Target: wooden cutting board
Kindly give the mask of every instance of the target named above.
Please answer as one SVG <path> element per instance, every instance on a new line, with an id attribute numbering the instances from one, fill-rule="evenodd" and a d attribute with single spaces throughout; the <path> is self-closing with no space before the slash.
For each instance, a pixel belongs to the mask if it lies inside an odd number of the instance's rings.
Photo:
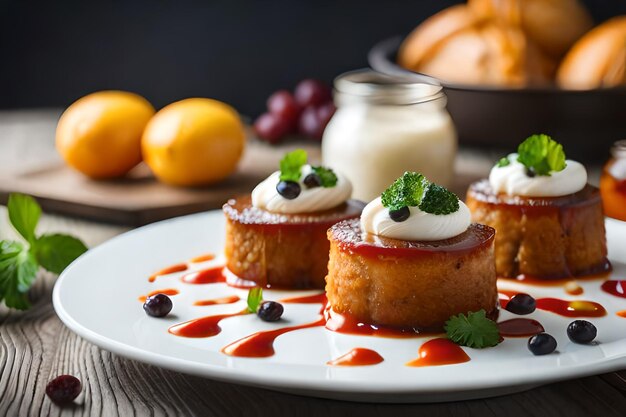
<path id="1" fill-rule="evenodd" d="M 0 112 L 0 204 L 5 204 L 10 192 L 20 192 L 36 197 L 46 212 L 52 212 L 95 220 L 132 226 L 137 226 L 172 217 L 221 207 L 227 199 L 233 196 L 250 192 L 258 182 L 277 169 L 279 161 L 285 152 L 298 148 L 308 150 L 311 161 L 319 161 L 319 145 L 311 141 L 294 142 L 274 147 L 250 138 L 236 172 L 226 180 L 216 185 L 198 188 L 180 188 L 168 186 L 157 181 L 143 163 L 137 167 L 124 179 L 108 181 L 93 181 L 67 167 L 62 161 L 54 149 L 54 133 L 60 110 L 43 111 L 20 111 Z"/>

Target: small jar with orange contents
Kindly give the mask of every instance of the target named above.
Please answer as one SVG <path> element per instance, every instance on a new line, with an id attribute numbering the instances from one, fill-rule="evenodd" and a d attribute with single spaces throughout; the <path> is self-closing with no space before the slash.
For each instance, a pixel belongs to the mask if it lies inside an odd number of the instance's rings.
<path id="1" fill-rule="evenodd" d="M 626 139 L 615 142 L 611 150 L 612 156 L 604 167 L 600 182 L 600 189 L 602 197 L 605 214 L 610 217 L 626 221 Z"/>

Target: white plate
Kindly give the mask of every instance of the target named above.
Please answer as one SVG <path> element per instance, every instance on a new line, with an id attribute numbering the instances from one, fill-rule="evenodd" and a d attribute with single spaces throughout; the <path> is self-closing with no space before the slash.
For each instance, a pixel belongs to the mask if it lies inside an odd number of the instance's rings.
<path id="1" fill-rule="evenodd" d="M 601 292 L 599 280 L 580 282 L 586 292 L 580 297 L 567 296 L 562 287 L 533 287 L 510 282 L 499 282 L 500 288 L 521 289 L 535 296 L 552 296 L 565 299 L 585 299 L 600 302 L 608 312 L 606 317 L 590 319 L 598 328 L 598 343 L 590 346 L 570 343 L 566 335 L 566 326 L 572 319 L 540 310 L 532 314 L 558 340 L 558 353 L 535 357 L 526 348 L 526 338 L 507 338 L 498 347 L 480 350 L 463 348 L 472 360 L 462 364 L 416 368 L 403 365 L 417 356 L 418 349 L 428 338 L 397 339 L 339 334 L 319 327 L 284 334 L 275 341 L 275 356 L 267 358 L 235 358 L 219 352 L 221 348 L 233 341 L 257 331 L 285 326 L 285 321 L 266 324 L 253 315 L 230 318 L 221 322 L 222 332 L 212 338 L 192 339 L 170 335 L 167 330 L 173 324 L 198 317 L 242 310 L 247 291 L 229 287 L 224 284 L 192 285 L 180 282 L 180 273 L 160 277 L 152 284 L 146 278 L 157 270 L 207 252 L 222 253 L 224 223 L 222 212 L 210 212 L 175 219 L 146 226 L 117 237 L 84 254 L 61 275 L 54 288 L 53 301 L 57 314 L 66 325 L 80 336 L 105 349 L 129 358 L 182 372 L 219 380 L 314 396 L 361 401 L 400 402 L 422 402 L 445 401 L 494 396 L 523 390 L 549 382 L 626 368 L 626 319 L 618 317 L 615 312 L 626 309 L 626 300 Z M 614 267 L 612 277 L 626 279 L 626 223 L 607 220 L 609 255 Z M 176 287 L 181 293 L 173 297 L 174 309 L 166 319 L 148 318 L 137 298 L 151 290 Z M 371 348 L 386 359 L 378 365 L 357 367 L 333 367 L 325 364 L 355 347 Z M 291 324 L 315 321 L 320 305 L 285 304 L 284 318 Z M 243 300 L 235 304 L 199 307 L 192 305 L 195 300 L 238 294 Z M 313 293 L 265 291 L 265 299 L 273 299 Z M 508 311 L 501 311 L 500 321 L 513 317 Z M 222 261 L 217 259 L 194 267 L 198 268 Z"/>

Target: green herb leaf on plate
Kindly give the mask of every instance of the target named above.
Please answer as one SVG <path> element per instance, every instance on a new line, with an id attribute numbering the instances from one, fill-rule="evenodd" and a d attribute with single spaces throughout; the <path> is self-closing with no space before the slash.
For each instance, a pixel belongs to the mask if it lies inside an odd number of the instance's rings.
<path id="1" fill-rule="evenodd" d="M 35 230 L 42 212 L 41 208 L 34 198 L 26 195 L 13 193 L 9 197 L 7 207 L 10 221 L 13 226 L 26 241 L 32 244 L 35 240 Z"/>
<path id="2" fill-rule="evenodd" d="M 500 334 L 496 323 L 486 317 L 485 309 L 482 309 L 476 312 L 470 312 L 451 317 L 445 324 L 445 330 L 448 338 L 452 341 L 460 345 L 475 348 L 482 348 L 496 346 L 500 341 Z"/>
<path id="3" fill-rule="evenodd" d="M 42 267 L 51 272 L 59 274 L 72 262 L 78 257 L 88 250 L 85 244 L 80 240 L 71 236 L 62 234 L 44 234 L 37 239 L 31 247 L 37 260 Z"/>
<path id="4" fill-rule="evenodd" d="M 543 134 L 538 134 L 531 136 L 519 145 L 518 150 L 518 161 L 537 175 L 549 176 L 551 172 L 557 172 L 563 170 L 566 166 L 566 157 L 562 145 L 555 141 L 550 136 Z"/>
<path id="5" fill-rule="evenodd" d="M 312 169 L 314 173 L 318 175 L 321 181 L 322 187 L 326 188 L 330 188 L 334 187 L 337 183 L 338 179 L 336 175 L 332 169 L 319 166 L 313 166 Z"/>
<path id="6" fill-rule="evenodd" d="M 0 301 L 4 300 L 7 307 L 24 310 L 30 307 L 30 303 L 27 296 L 27 292 L 37 276 L 38 265 L 34 257 L 23 244 L 18 242 L 0 241 Z"/>
<path id="7" fill-rule="evenodd" d="M 459 207 L 459 200 L 457 196 L 444 187 L 431 183 L 427 188 L 423 198 L 419 205 L 419 209 L 425 212 L 437 215 L 446 215 L 458 211 Z"/>
<path id="8" fill-rule="evenodd" d="M 511 162 L 510 161 L 508 158 L 509 157 L 503 157 L 496 163 L 497 167 L 504 167 L 510 165 Z"/>
<path id="9" fill-rule="evenodd" d="M 247 301 L 247 309 L 249 313 L 256 313 L 262 300 L 263 295 L 261 287 L 255 287 L 250 289 L 248 294 Z"/>
<path id="10" fill-rule="evenodd" d="M 381 198 L 382 205 L 392 211 L 401 209 L 404 207 L 416 207 L 420 205 L 424 196 L 425 191 L 429 184 L 428 180 L 421 174 L 413 172 L 405 172 L 402 176 L 397 179 L 393 184 L 382 193 Z"/>
<path id="11" fill-rule="evenodd" d="M 307 152 L 301 149 L 298 149 L 293 151 L 286 154 L 280 162 L 280 181 L 290 181 L 297 182 L 300 180 L 302 167 L 307 163 Z"/>

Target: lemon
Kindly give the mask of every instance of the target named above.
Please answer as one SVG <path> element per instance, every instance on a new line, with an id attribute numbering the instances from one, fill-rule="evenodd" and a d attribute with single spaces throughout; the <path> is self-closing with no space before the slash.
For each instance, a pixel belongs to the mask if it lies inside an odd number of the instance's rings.
<path id="1" fill-rule="evenodd" d="M 68 165 L 94 179 L 121 177 L 141 161 L 141 138 L 144 128 L 156 111 L 151 104 L 139 95 L 122 91 L 100 91 L 86 96 L 78 100 L 65 110 L 59 121 L 56 132 L 56 148 Z"/>
<path id="2" fill-rule="evenodd" d="M 210 184 L 221 181 L 234 171 L 241 157 L 245 143 L 245 131 L 238 114 L 231 106 L 216 100 L 201 98 L 190 98 L 170 104 L 159 111 L 150 121 L 146 127 L 142 139 L 142 149 L 144 160 L 159 180 L 168 184 L 182 186 L 194 186 Z"/>

